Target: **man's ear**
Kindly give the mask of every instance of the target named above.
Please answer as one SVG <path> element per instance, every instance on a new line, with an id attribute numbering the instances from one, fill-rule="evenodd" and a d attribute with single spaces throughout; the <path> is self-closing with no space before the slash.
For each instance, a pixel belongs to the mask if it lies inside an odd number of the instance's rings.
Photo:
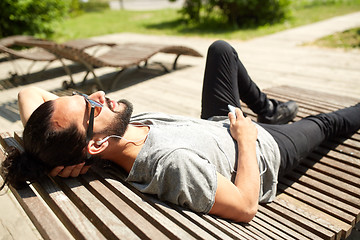
<path id="1" fill-rule="evenodd" d="M 89 153 L 92 155 L 100 154 L 102 152 L 107 148 L 109 144 L 108 141 L 103 142 L 102 144 L 97 144 L 96 142 L 101 139 L 97 139 L 99 140 L 90 140 L 87 147 Z"/>

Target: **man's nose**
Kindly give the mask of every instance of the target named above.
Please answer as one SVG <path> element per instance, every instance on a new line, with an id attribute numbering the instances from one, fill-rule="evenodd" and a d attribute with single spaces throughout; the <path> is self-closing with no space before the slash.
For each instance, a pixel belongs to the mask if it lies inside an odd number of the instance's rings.
<path id="1" fill-rule="evenodd" d="M 91 99 L 97 101 L 103 104 L 105 103 L 105 92 L 103 91 L 98 91 L 94 93 L 93 93 L 88 97 Z"/>

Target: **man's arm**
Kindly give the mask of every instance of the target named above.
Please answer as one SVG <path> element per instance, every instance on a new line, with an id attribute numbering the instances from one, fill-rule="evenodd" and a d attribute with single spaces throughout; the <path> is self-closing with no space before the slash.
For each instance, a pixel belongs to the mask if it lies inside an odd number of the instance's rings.
<path id="1" fill-rule="evenodd" d="M 36 87 L 27 87 L 29 88 L 22 89 L 18 94 L 18 102 L 20 114 L 20 118 L 24 127 L 27 121 L 30 117 L 33 112 L 43 103 L 50 100 L 54 100 L 58 98 L 58 96 L 47 91 Z"/>
<path id="2" fill-rule="evenodd" d="M 225 218 L 240 222 L 250 222 L 257 212 L 260 187 L 260 181 L 259 170 L 256 155 L 256 148 L 257 130 L 255 126 L 251 121 L 250 118 L 245 118 L 239 108 L 236 111 L 237 119 L 233 114 L 229 113 L 230 125 L 230 131 L 233 138 L 237 141 L 238 147 L 238 162 L 236 176 L 234 184 L 219 173 L 217 175 L 217 180 L 218 182 L 215 197 L 215 202 L 209 213 Z"/>

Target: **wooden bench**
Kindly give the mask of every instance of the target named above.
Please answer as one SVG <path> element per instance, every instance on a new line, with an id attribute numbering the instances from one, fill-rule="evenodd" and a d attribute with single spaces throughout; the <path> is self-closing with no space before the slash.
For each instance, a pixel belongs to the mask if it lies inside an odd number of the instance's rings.
<path id="1" fill-rule="evenodd" d="M 102 169 L 92 168 L 88 174 L 80 177 L 67 179 L 46 177 L 40 181 L 20 190 L 11 189 L 17 199 L 44 239 L 177 239 L 343 239 L 348 237 L 355 224 L 360 220 L 360 136 L 359 131 L 348 140 L 338 139 L 326 142 L 312 153 L 298 168 L 279 182 L 279 194 L 273 203 L 261 205 L 255 219 L 248 224 L 238 224 L 208 215 L 197 214 L 174 205 L 162 202 L 151 196 L 142 194 L 124 181 L 125 174 L 119 169 Z M 284 86 L 270 89 L 265 91 L 270 97 L 285 101 L 291 99 L 296 100 L 300 107 L 296 121 L 310 114 L 325 112 L 352 105 L 360 100 L 358 100 L 307 90 Z M 1 143 L 3 147 L 13 145 L 21 148 L 21 137 L 17 134 L 1 133 Z M 243 110 L 249 115 L 255 117 L 245 105 Z M 2 159 L 4 154 L 0 150 Z"/>

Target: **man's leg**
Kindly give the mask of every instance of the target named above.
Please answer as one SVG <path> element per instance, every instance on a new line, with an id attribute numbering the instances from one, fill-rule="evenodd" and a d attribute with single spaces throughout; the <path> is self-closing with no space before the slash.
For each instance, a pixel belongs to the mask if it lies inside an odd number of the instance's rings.
<path id="1" fill-rule="evenodd" d="M 295 167 L 312 151 L 327 139 L 339 136 L 347 136 L 360 129 L 360 103 L 355 106 L 339 110 L 334 112 L 316 115 L 317 116 L 310 116 L 292 124 L 282 125 L 275 125 L 261 124 L 274 138 L 279 145 L 281 156 L 281 162 L 279 174 L 281 176 L 287 173 Z"/>
<path id="2" fill-rule="evenodd" d="M 257 114 L 262 122 L 267 122 L 265 118 L 274 116 L 272 123 L 285 123 L 293 119 L 296 114 L 297 108 L 295 102 L 289 102 L 284 104 L 267 98 L 266 94 L 260 91 L 257 85 L 252 81 L 245 68 L 239 59 L 236 51 L 227 43 L 221 40 L 215 42 L 209 47 L 206 64 L 204 78 L 202 96 L 202 107 L 201 118 L 206 119 L 213 116 L 226 116 L 228 112 L 227 104 L 230 104 L 240 108 L 240 99 L 249 106 L 251 110 Z"/>
<path id="3" fill-rule="evenodd" d="M 201 118 L 206 119 L 213 116 L 226 116 L 229 111 L 226 105 L 230 104 L 240 108 L 240 98 L 252 104 L 252 106 L 257 113 L 261 113 L 266 112 L 269 102 L 265 94 L 261 92 L 254 82 L 252 81 L 243 65 L 239 59 L 236 51 L 226 42 L 220 40 L 215 42 L 209 47 L 205 70 L 202 97 L 202 109 Z"/>

